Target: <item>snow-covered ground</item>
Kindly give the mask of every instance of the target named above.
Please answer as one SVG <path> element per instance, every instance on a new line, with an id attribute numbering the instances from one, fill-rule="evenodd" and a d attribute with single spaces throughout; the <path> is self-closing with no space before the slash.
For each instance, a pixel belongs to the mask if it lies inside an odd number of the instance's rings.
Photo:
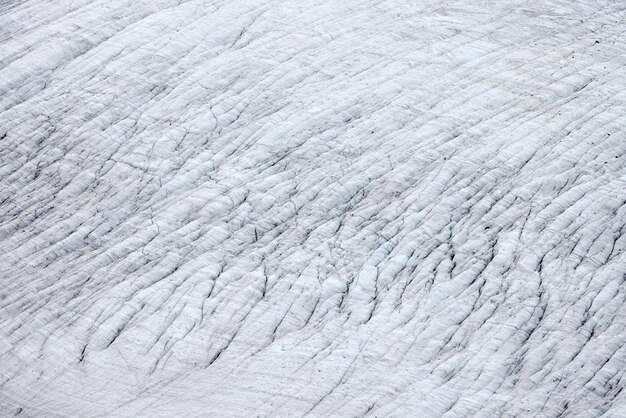
<path id="1" fill-rule="evenodd" d="M 626 416 L 626 26 L 626 2 L 619 0 L 384 1 L 68 0 L 0 0 L 0 416 L 162 416 L 394 416 L 399 417 Z"/>

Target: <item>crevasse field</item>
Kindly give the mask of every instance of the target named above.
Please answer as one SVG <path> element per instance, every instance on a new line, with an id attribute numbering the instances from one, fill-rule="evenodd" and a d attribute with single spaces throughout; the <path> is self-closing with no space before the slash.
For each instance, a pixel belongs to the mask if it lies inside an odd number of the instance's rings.
<path id="1" fill-rule="evenodd" d="M 626 417 L 626 44 L 626 2 L 605 0 L 229 1 L 216 0 L 0 0 L 0 416 L 41 417 L 519 417 Z"/>

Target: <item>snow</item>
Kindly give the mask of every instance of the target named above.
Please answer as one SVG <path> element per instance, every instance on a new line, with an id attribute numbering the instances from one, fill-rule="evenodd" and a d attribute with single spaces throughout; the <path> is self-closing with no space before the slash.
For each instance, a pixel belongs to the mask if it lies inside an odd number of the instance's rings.
<path id="1" fill-rule="evenodd" d="M 626 416 L 626 233 L 626 5 L 608 0 L 383 1 L 25 0 L 0 2 L 0 416 L 423 416 Z"/>

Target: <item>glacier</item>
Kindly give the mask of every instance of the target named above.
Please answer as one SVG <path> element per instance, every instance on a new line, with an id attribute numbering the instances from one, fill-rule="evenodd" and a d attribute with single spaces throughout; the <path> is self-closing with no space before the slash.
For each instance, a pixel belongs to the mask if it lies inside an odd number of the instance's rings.
<path id="1" fill-rule="evenodd" d="M 4 0 L 0 2 L 0 415 L 25 417 L 320 416 L 423 417 L 626 416 L 626 64 L 626 2 L 606 0 L 411 0 L 284 0 Z"/>

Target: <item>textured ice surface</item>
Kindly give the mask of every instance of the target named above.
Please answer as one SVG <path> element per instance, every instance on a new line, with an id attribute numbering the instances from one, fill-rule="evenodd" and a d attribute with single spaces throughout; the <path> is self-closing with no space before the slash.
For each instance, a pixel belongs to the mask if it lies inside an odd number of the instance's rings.
<path id="1" fill-rule="evenodd" d="M 399 1 L 3 0 L 0 4 L 0 412 L 2 416 L 401 416 L 626 416 L 626 314 L 626 3 L 606 0 Z"/>

